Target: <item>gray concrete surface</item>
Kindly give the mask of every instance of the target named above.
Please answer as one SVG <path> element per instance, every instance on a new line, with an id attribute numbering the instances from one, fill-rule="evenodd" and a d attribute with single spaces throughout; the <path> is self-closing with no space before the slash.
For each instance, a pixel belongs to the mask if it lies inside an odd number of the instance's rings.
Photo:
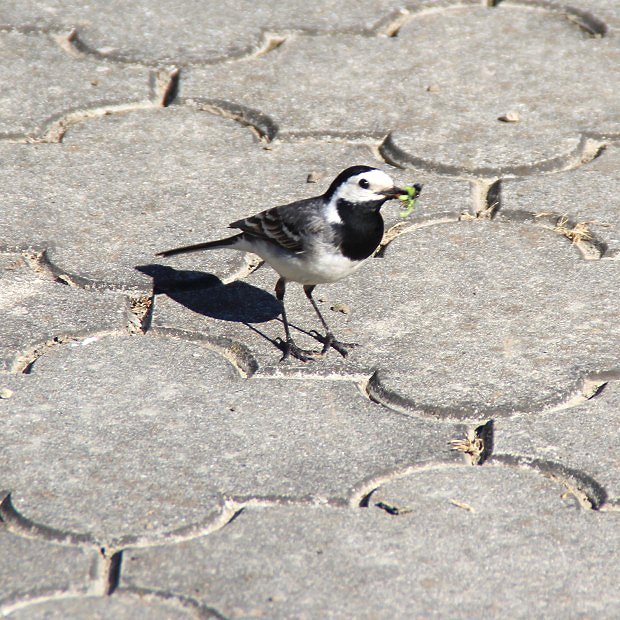
<path id="1" fill-rule="evenodd" d="M 0 615 L 16 618 L 417 618 L 617 618 L 620 614 L 618 555 L 620 551 L 620 237 L 620 7 L 612 0 L 478 2 L 365 0 L 361 2 L 136 2 L 80 3 L 70 0 L 24 0 L 0 5 L 0 517 Z M 421 182 L 425 187 L 416 212 L 402 220 L 395 204 L 383 208 L 388 230 L 379 254 L 349 280 L 316 288 L 315 297 L 338 338 L 359 344 L 345 360 L 333 351 L 322 361 L 280 363 L 281 310 L 272 293 L 276 275 L 250 255 L 221 251 L 159 260 L 155 252 L 228 234 L 228 223 L 262 209 L 323 192 L 337 172 L 353 164 L 376 164 L 402 183 Z M 316 348 L 317 319 L 299 287 L 289 286 L 287 309 L 298 343 Z"/>
<path id="2" fill-rule="evenodd" d="M 353 512 L 328 510 L 323 507 L 282 507 L 269 510 L 249 509 L 219 533 L 170 547 L 128 552 L 124 576 L 126 585 L 164 585 L 176 591 L 193 591 L 198 598 L 212 602 L 229 617 L 315 618 L 320 617 L 530 617 L 596 615 L 612 617 L 620 602 L 615 587 L 620 572 L 613 558 L 620 545 L 617 522 L 601 515 L 579 511 L 561 501 L 561 486 L 532 474 L 504 469 L 484 468 L 480 471 L 469 469 L 463 471 L 427 470 L 384 486 L 371 499 L 371 506 Z M 411 511 L 392 516 L 376 504 L 389 503 Z M 586 540 L 607 551 L 604 558 L 594 556 Z M 182 563 L 189 563 L 194 570 L 178 570 Z M 235 587 L 238 583 L 248 584 L 242 593 Z M 570 593 L 566 591 L 567 582 L 575 584 Z M 528 597 L 529 605 L 525 608 L 523 597 Z"/>

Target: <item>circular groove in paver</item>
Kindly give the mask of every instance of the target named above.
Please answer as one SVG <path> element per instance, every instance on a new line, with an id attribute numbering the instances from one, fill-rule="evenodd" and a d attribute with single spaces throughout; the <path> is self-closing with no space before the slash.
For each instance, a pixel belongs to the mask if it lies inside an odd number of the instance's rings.
<path id="1" fill-rule="evenodd" d="M 11 96 L 2 98 L 0 102 L 0 137 L 15 138 L 38 135 L 52 116 L 66 114 L 69 110 L 93 108 L 102 105 L 135 103 L 147 98 L 147 71 L 141 68 L 116 66 L 112 63 L 96 62 L 91 59 L 82 60 L 73 58 L 61 50 L 48 35 L 34 32 L 26 33 L 10 31 L 0 31 L 0 50 L 4 60 L 0 68 L 0 82 L 11 85 Z"/>
<path id="2" fill-rule="evenodd" d="M 0 18 L 6 23 L 33 29 L 76 30 L 71 42 L 76 52 L 98 59 L 107 59 L 124 63 L 140 63 L 152 66 L 172 63 L 181 64 L 209 64 L 268 53 L 272 33 L 319 32 L 371 32 L 400 9 L 401 5 L 393 0 L 344 0 L 335 5 L 328 0 L 318 0 L 311 6 L 298 0 L 277 5 L 267 1 L 243 0 L 232 5 L 216 3 L 207 9 L 188 0 L 180 0 L 173 6 L 155 5 L 147 0 L 139 0 L 128 5 L 122 1 L 112 0 L 100 6 L 88 5 L 77 6 L 69 1 L 52 1 L 43 6 L 24 0 L 19 8 L 7 7 Z"/>

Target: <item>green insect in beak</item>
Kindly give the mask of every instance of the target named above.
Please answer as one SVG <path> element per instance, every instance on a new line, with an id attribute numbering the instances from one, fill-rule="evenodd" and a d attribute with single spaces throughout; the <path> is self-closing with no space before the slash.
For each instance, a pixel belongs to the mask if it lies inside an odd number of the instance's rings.
<path id="1" fill-rule="evenodd" d="M 422 188 L 422 184 L 416 184 L 412 185 L 407 185 L 403 188 L 407 193 L 399 196 L 399 200 L 406 203 L 404 210 L 399 213 L 400 217 L 404 218 L 409 216 L 413 211 L 415 207 L 415 203 L 421 192 Z"/>

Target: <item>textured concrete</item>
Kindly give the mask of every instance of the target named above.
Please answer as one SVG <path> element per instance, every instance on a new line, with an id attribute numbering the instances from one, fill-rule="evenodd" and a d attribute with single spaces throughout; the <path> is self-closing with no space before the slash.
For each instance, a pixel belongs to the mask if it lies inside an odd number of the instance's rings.
<path id="1" fill-rule="evenodd" d="M 111 546 L 135 539 L 151 539 L 200 527 L 218 517 L 226 497 L 287 497 L 300 499 L 314 495 L 322 501 L 346 502 L 355 485 L 387 469 L 423 462 L 453 460 L 448 441 L 459 432 L 454 426 L 427 427 L 422 421 L 404 418 L 366 400 L 352 382 L 263 379 L 243 379 L 225 358 L 209 349 L 209 343 L 129 336 L 104 338 L 72 347 L 59 347 L 35 362 L 28 382 L 16 390 L 10 401 L 12 414 L 2 429 L 5 442 L 3 484 L 11 488 L 14 507 L 30 520 L 64 531 L 86 534 Z M 293 401 L 285 396 L 292 388 L 298 397 Z"/>
<path id="2" fill-rule="evenodd" d="M 231 234 L 226 225 L 238 218 L 276 205 L 321 193 L 327 189 L 335 171 L 345 164 L 373 163 L 368 146 L 282 145 L 266 151 L 247 128 L 213 114 L 184 107 L 139 111 L 103 117 L 72 127 L 59 145 L 0 145 L 4 165 L 0 170 L 0 185 L 12 188 L 4 200 L 3 210 L 7 217 L 2 242 L 5 247 L 22 247 L 28 244 L 47 248 L 46 257 L 55 273 L 69 276 L 74 282 L 88 286 L 142 290 L 150 288 L 153 282 L 134 268 L 155 263 L 155 253 L 166 248 Z M 409 171 L 395 174 L 400 182 L 421 182 L 430 187 L 423 200 L 429 214 L 464 210 L 469 196 L 468 184 Z M 246 263 L 240 252 L 219 252 L 174 259 L 177 270 L 207 271 L 220 279 L 232 279 L 244 271 Z M 316 184 L 305 181 L 312 172 L 320 179 Z M 397 207 L 392 207 L 391 222 L 399 220 Z M 199 277 L 186 274 L 187 280 Z"/>
<path id="3" fill-rule="evenodd" d="M 602 488 L 599 492 L 603 501 L 620 507 L 620 459 L 617 448 L 618 442 L 617 430 L 620 424 L 620 392 L 617 373 L 611 382 L 605 385 L 598 397 L 577 407 L 549 413 L 538 417 L 534 424 L 531 418 L 521 417 L 510 420 L 501 420 L 496 423 L 494 437 L 495 452 L 526 455 L 558 464 L 576 471 L 587 472 Z"/>
<path id="4" fill-rule="evenodd" d="M 248 618 L 472 618 L 616 618 L 619 614 L 620 497 L 618 451 L 620 356 L 619 166 L 620 128 L 620 5 L 615 0 L 503 0 L 419 0 L 400 4 L 394 0 L 250 2 L 20 0 L 0 3 L 0 591 L 0 615 L 24 618 Z M 339 339 L 359 344 L 345 360 L 333 349 L 323 360 L 281 362 L 282 308 L 272 293 L 277 275 L 251 255 L 221 250 L 159 259 L 157 251 L 231 235 L 228 223 L 273 206 L 323 193 L 338 172 L 356 163 L 378 166 L 399 184 L 424 183 L 417 209 L 404 220 L 395 201 L 384 205 L 387 232 L 379 252 L 350 279 L 315 289 L 316 301 Z M 319 322 L 299 285 L 289 285 L 285 301 L 297 344 L 316 349 Z"/>
<path id="5" fill-rule="evenodd" d="M 376 372 L 370 384 L 371 394 L 385 404 L 402 411 L 437 417 L 477 418 L 521 411 L 535 412 L 568 401 L 588 373 L 616 368 L 620 333 L 617 319 L 618 307 L 609 301 L 620 298 L 620 270 L 617 262 L 587 261 L 567 239 L 536 218 L 523 223 L 499 218 L 492 222 L 460 222 L 411 229 L 392 241 L 381 258 L 373 259 L 347 282 L 317 288 L 317 296 L 336 335 L 359 344 L 345 362 L 333 351 L 328 362 L 311 366 L 306 372 L 324 373 L 326 368 L 356 370 L 369 376 Z M 195 292 L 181 292 L 155 300 L 154 326 L 206 333 L 242 341 L 265 368 L 276 367 L 281 353 L 271 342 L 283 334 L 277 306 L 261 289 L 272 289 L 275 279 L 270 269 L 260 270 L 241 283 Z M 291 294 L 287 299 L 288 316 L 300 330 L 318 329 L 318 321 L 299 287 L 291 284 Z M 246 311 L 238 308 L 244 296 L 257 299 Z"/>
<path id="6" fill-rule="evenodd" d="M 525 210 L 535 213 L 554 212 L 566 217 L 573 223 L 585 223 L 593 240 L 601 243 L 605 256 L 617 259 L 620 254 L 620 226 L 618 222 L 618 214 L 620 210 L 620 149 L 616 146 L 610 145 L 600 152 L 594 160 L 575 170 L 554 175 L 552 184 L 547 176 L 531 177 L 515 180 L 508 180 L 501 186 L 501 200 L 503 208 L 510 210 Z"/>
<path id="7" fill-rule="evenodd" d="M 78 48 L 93 54 L 120 60 L 153 63 L 167 62 L 209 64 L 222 59 L 252 54 L 262 49 L 270 33 L 295 31 L 328 32 L 364 32 L 376 29 L 393 14 L 397 15 L 401 5 L 394 0 L 344 0 L 335 6 L 330 0 L 318 0 L 311 5 L 298 0 L 275 4 L 266 0 L 244 0 L 233 2 L 211 2 L 207 4 L 181 0 L 172 5 L 157 4 L 144 0 L 133 2 L 129 5 L 121 0 L 115 0 L 102 4 L 78 5 L 70 0 L 23 0 L 18 7 L 4 7 L 0 12 L 0 21 L 47 28 L 72 27 L 79 32 Z"/>
<path id="8" fill-rule="evenodd" d="M 405 164 L 418 163 L 447 172 L 494 176 L 560 168 L 581 157 L 582 132 L 619 133 L 620 125 L 613 108 L 617 94 L 613 86 L 619 82 L 620 55 L 615 40 L 588 37 L 575 25 L 551 12 L 500 6 L 491 11 L 481 6 L 414 14 L 394 38 L 369 38 L 362 36 L 293 36 L 272 53 L 251 64 L 189 69 L 182 96 L 222 97 L 261 110 L 272 118 L 285 138 L 290 134 L 382 136 L 392 131 L 383 153 L 390 159 Z M 517 123 L 503 123 L 497 118 L 514 110 L 522 119 Z M 579 88 L 575 88 L 575 74 L 580 76 Z M 546 103 L 553 96 L 555 105 L 550 108 Z M 278 95 L 286 87 L 288 97 Z"/>
<path id="9" fill-rule="evenodd" d="M 580 512 L 560 499 L 561 486 L 534 474 L 507 469 L 471 468 L 422 472 L 382 487 L 371 498 L 369 507 L 355 512 L 333 511 L 317 507 L 248 510 L 215 535 L 165 548 L 128 551 L 124 576 L 126 584 L 166 587 L 178 592 L 189 592 L 217 607 L 228 617 L 266 616 L 273 618 L 355 617 L 374 618 L 435 616 L 464 618 L 476 615 L 526 618 L 534 616 L 577 617 L 584 615 L 612 616 L 620 603 L 614 585 L 620 575 L 613 557 L 620 549 L 617 518 Z M 381 502 L 411 509 L 395 517 L 376 505 Z M 530 601 L 525 613 L 523 595 Z"/>
<path id="10" fill-rule="evenodd" d="M 39 355 L 56 342 L 78 338 L 86 338 L 98 333 L 125 329 L 129 321 L 129 305 L 122 295 L 107 292 L 97 295 L 95 304 L 93 294 L 42 277 L 30 268 L 22 255 L 11 253 L 0 253 L 0 306 L 3 318 L 0 328 L 0 371 L 23 369 Z"/>
<path id="11" fill-rule="evenodd" d="M 0 523 L 0 546 L 2 550 L 2 562 L 0 562 L 0 605 L 8 606 L 25 596 L 36 597 L 44 593 L 59 592 L 84 592 L 93 581 L 97 563 L 97 553 L 92 550 L 57 545 L 43 540 L 30 540 L 9 532 Z M 0 500 L 4 500 L 4 493 L 0 493 Z"/>
<path id="12" fill-rule="evenodd" d="M 222 618 L 215 612 L 211 612 L 206 608 L 184 600 L 176 601 L 171 597 L 167 600 L 150 594 L 141 592 L 132 597 L 123 592 L 111 598 L 105 598 L 92 596 L 75 598 L 61 598 L 33 604 L 9 614 L 8 618 L 23 620 L 43 619 L 48 620 L 60 620 L 68 618 L 90 618 L 94 620 L 104 620 L 112 617 L 121 620 L 129 620 L 137 618 L 152 618 L 156 620 L 170 620 L 174 618 L 184 619 L 195 618 Z"/>
<path id="13" fill-rule="evenodd" d="M 6 91 L 0 99 L 0 136 L 38 135 L 46 124 L 65 114 L 80 109 L 95 109 L 103 105 L 118 104 L 146 100 L 148 95 L 148 74 L 146 70 L 132 67 L 121 68 L 108 63 L 73 57 L 65 52 L 46 34 L 33 32 L 0 31 L 0 53 L 2 60 L 0 67 L 0 83 L 11 85 L 10 96 Z"/>

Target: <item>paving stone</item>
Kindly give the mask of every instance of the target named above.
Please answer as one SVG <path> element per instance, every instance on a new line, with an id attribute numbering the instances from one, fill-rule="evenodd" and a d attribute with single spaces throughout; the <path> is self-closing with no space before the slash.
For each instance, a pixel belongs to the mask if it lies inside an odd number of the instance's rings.
<path id="1" fill-rule="evenodd" d="M 36 596 L 37 593 L 55 591 L 69 591 L 76 592 L 85 591 L 92 580 L 97 561 L 97 555 L 95 551 L 82 548 L 57 545 L 43 540 L 26 539 L 9 533 L 0 523 L 0 547 L 3 560 L 0 564 L 0 614 L 8 606 L 27 594 Z M 0 485 L 3 478 L 0 474 Z"/>
<path id="2" fill-rule="evenodd" d="M 375 395 L 396 407 L 438 415 L 491 416 L 521 411 L 534 412 L 563 402 L 578 389 L 581 378 L 589 373 L 617 368 L 620 337 L 613 300 L 619 298 L 620 274 L 617 264 L 584 260 L 563 236 L 532 224 L 497 220 L 491 223 L 464 222 L 442 226 L 441 230 L 430 227 L 399 238 L 386 250 L 385 265 L 376 265 L 377 277 L 391 286 L 382 291 L 382 314 L 374 324 L 367 320 L 370 311 L 363 312 L 366 301 L 357 287 L 350 304 L 360 310 L 351 316 L 351 328 L 369 344 L 359 350 L 364 354 L 381 352 Z M 378 292 L 380 283 L 375 279 L 374 289 Z"/>
<path id="3" fill-rule="evenodd" d="M 1 400 L 5 459 L 2 475 L 2 486 L 11 490 L 15 509 L 34 522 L 66 532 L 83 533 L 112 546 L 199 529 L 219 517 L 223 497 L 284 496 L 301 499 L 310 496 L 344 502 L 358 483 L 388 468 L 415 462 L 455 460 L 447 445 L 459 427 L 431 424 L 396 414 L 363 398 L 353 382 L 264 379 L 243 379 L 226 359 L 198 342 L 150 337 L 110 337 L 79 346 L 56 347 L 36 362 L 28 381 L 16 388 L 11 400 Z"/>
<path id="4" fill-rule="evenodd" d="M 48 279 L 29 268 L 20 254 L 0 253 L 0 307 L 3 317 L 0 326 L 0 372 L 22 368 L 35 349 L 45 349 L 47 345 L 61 339 L 89 337 L 97 333 L 126 329 L 129 318 L 129 309 L 127 301 L 123 296 L 110 292 L 93 293 L 80 290 Z"/>
<path id="5" fill-rule="evenodd" d="M 371 38 L 363 36 L 295 36 L 272 52 L 251 62 L 188 70 L 180 91 L 184 97 L 217 97 L 260 110 L 272 118 L 284 140 L 292 134 L 342 135 L 353 134 L 383 136 L 392 131 L 383 149 L 385 156 L 404 165 L 413 164 L 450 173 L 490 177 L 559 168 L 581 160 L 583 149 L 582 132 L 620 132 L 620 125 L 617 117 L 620 49 L 614 37 L 594 38 L 586 35 L 577 25 L 552 12 L 500 6 L 494 8 L 466 7 L 420 12 L 406 23 L 395 38 Z M 502 123 L 497 118 L 513 110 L 521 116 L 519 123 Z M 579 88 L 575 87 L 575 75 L 580 75 Z"/>
<path id="6" fill-rule="evenodd" d="M 50 36 L 40 33 L 0 32 L 0 54 L 3 59 L 0 69 L 0 83 L 12 85 L 0 97 L 0 137 L 40 134 L 49 120 L 70 112 L 98 107 L 104 104 L 135 102 L 146 99 L 148 94 L 148 74 L 144 69 L 135 67 L 124 67 L 88 58 L 75 58 L 63 51 Z"/>
<path id="7" fill-rule="evenodd" d="M 384 486 L 372 497 L 369 509 L 336 510 L 325 507 L 282 507 L 262 510 L 248 508 L 231 523 L 212 535 L 155 549 L 126 551 L 122 579 L 130 586 L 164 587 L 196 596 L 221 610 L 228 617 L 313 618 L 440 617 L 463 618 L 475 616 L 546 617 L 612 616 L 620 601 L 615 585 L 620 575 L 614 556 L 620 549 L 617 515 L 578 510 L 561 500 L 562 487 L 533 473 L 501 468 L 463 468 L 420 472 Z M 377 501 L 406 503 L 412 512 L 393 516 L 373 504 Z"/>
<path id="8" fill-rule="evenodd" d="M 620 382 L 612 381 L 604 389 L 600 395 L 578 407 L 552 412 L 535 418 L 521 417 L 510 420 L 498 420 L 495 424 L 493 443 L 495 453 L 523 455 L 550 461 L 581 472 L 593 478 L 596 483 L 602 486 L 607 499 L 617 502 L 620 498 L 620 458 L 618 454 L 618 436 L 616 430 L 620 423 Z"/>
<path id="9" fill-rule="evenodd" d="M 616 617 L 620 607 L 618 553 L 620 546 L 617 436 L 620 383 L 618 149 L 620 130 L 620 4 L 615 0 L 502 0 L 421 0 L 404 5 L 390 0 L 291 2 L 138 2 L 76 3 L 71 0 L 21 0 L 0 5 L 0 117 L 0 488 L 11 492 L 0 513 L 0 613 L 21 617 L 516 617 Z M 358 163 L 379 165 L 399 183 L 425 183 L 419 206 L 384 251 L 354 276 L 314 294 L 338 337 L 361 344 L 344 360 L 333 350 L 325 361 L 280 363 L 281 310 L 272 293 L 277 275 L 245 254 L 224 251 L 158 259 L 157 251 L 231 234 L 228 222 L 272 206 L 321 193 L 339 170 Z M 492 417 L 492 456 L 474 468 L 448 442 Z M 288 287 L 287 307 L 299 345 L 316 347 L 317 320 L 299 285 Z M 167 109 L 155 108 L 153 68 L 180 66 L 180 94 Z M 128 335 L 128 294 L 148 296 L 157 292 L 146 335 Z M 573 222 L 588 222 L 596 242 L 575 244 L 550 229 L 562 213 Z M 463 212 L 478 212 L 497 198 L 500 211 L 493 221 L 456 221 Z M 395 202 L 383 209 L 389 227 L 401 222 Z M 609 384 L 587 403 L 591 381 Z M 112 596 L 92 595 L 112 585 Z M 517 123 L 497 120 L 512 113 Z"/>
<path id="10" fill-rule="evenodd" d="M 501 193 L 501 201 L 503 209 L 518 210 L 525 210 L 538 213 L 545 212 L 555 212 L 561 215 L 565 215 L 573 222 L 587 222 L 591 232 L 607 246 L 607 256 L 620 256 L 620 222 L 618 216 L 620 210 L 620 144 L 611 144 L 604 149 L 598 158 L 574 170 L 549 176 L 530 177 L 502 182 Z"/>
<path id="11" fill-rule="evenodd" d="M 370 30 L 392 13 L 398 14 L 401 4 L 392 0 L 344 0 L 336 6 L 328 0 L 318 0 L 311 5 L 298 1 L 276 4 L 265 0 L 255 1 L 195 3 L 190 0 L 179 0 L 174 6 L 142 0 L 128 4 L 120 0 L 113 0 L 102 5 L 77 4 L 69 0 L 25 0 L 14 6 L 4 7 L 0 12 L 0 23 L 26 24 L 47 27 L 62 24 L 76 28 L 81 42 L 90 50 L 112 58 L 153 63 L 172 62 L 184 64 L 190 62 L 212 62 L 222 59 L 256 52 L 263 47 L 265 33 L 304 30 L 327 32 L 355 31 L 360 32 Z"/>
<path id="12" fill-rule="evenodd" d="M 442 418 L 467 418 L 476 420 L 518 412 L 535 412 L 564 402 L 579 390 L 581 378 L 589 373 L 617 368 L 620 339 L 615 300 L 620 298 L 620 271 L 617 263 L 610 261 L 585 261 L 566 238 L 540 225 L 498 218 L 492 222 L 458 222 L 414 229 L 394 239 L 381 258 L 372 259 L 353 276 L 332 286 L 317 287 L 315 294 L 337 338 L 359 343 L 345 362 L 332 350 L 327 360 L 284 365 L 293 372 L 303 365 L 307 373 L 351 372 L 372 374 L 377 369 L 369 387 L 374 398 L 401 411 Z M 281 353 L 270 341 L 282 336 L 282 327 L 272 300 L 264 297 L 263 288 L 271 292 L 276 278 L 262 268 L 240 283 L 207 291 L 170 293 L 157 299 L 152 321 L 156 329 L 179 329 L 232 338 L 247 345 L 265 372 L 284 372 L 277 364 Z M 318 329 L 318 322 L 298 285 L 292 284 L 286 298 L 288 318 L 302 330 Z M 329 311 L 345 303 L 350 313 Z M 309 346 L 313 340 L 300 338 L 300 346 Z"/>
<path id="13" fill-rule="evenodd" d="M 278 145 L 266 151 L 247 129 L 230 120 L 201 111 L 176 107 L 102 117 L 71 128 L 60 145 L 0 145 L 0 186 L 4 187 L 3 211 L 6 215 L 2 244 L 7 248 L 21 248 L 35 245 L 47 248 L 46 257 L 55 273 L 69 276 L 76 284 L 144 291 L 150 288 L 152 280 L 136 270 L 136 266 L 156 264 L 155 253 L 168 248 L 231 234 L 229 222 L 273 206 L 324 192 L 335 175 L 349 165 L 364 163 L 380 165 L 372 156 L 369 147 L 319 144 Z M 442 180 L 431 175 L 393 170 L 398 182 L 420 181 L 427 185 L 416 216 L 466 210 L 470 189 L 465 181 Z M 219 279 L 231 279 L 247 268 L 242 252 L 218 252 L 175 258 L 175 265 L 196 268 L 203 265 Z M 309 173 L 318 174 L 320 183 L 306 183 Z M 397 207 L 391 207 L 391 222 L 399 220 Z"/>
<path id="14" fill-rule="evenodd" d="M 184 607 L 170 596 L 168 601 L 164 597 L 157 598 L 146 593 L 132 597 L 122 592 L 113 596 L 100 597 L 92 596 L 73 598 L 62 598 L 47 601 L 27 606 L 8 615 L 12 619 L 34 620 L 38 619 L 53 620 L 75 619 L 104 620 L 111 618 L 117 618 L 121 620 L 129 620 L 137 618 L 151 618 L 155 620 L 163 620 L 193 618 L 221 618 L 221 616 L 197 605 Z"/>

